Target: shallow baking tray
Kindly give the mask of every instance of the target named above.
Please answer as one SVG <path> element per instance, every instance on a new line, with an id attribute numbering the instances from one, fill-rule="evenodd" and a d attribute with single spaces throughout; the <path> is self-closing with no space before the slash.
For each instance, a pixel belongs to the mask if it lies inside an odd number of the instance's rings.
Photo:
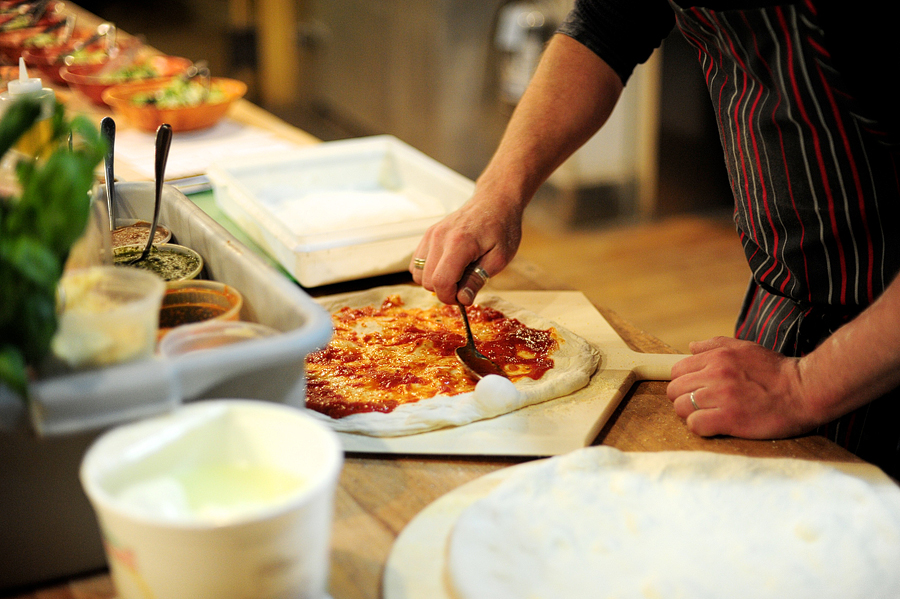
<path id="1" fill-rule="evenodd" d="M 256 243 L 274 258 L 302 285 L 311 287 L 402 271 L 407 268 L 416 245 L 428 227 L 463 204 L 474 192 L 473 182 L 392 136 L 384 135 L 322 143 L 287 153 L 265 154 L 216 162 L 207 171 L 217 204 Z"/>
<path id="2" fill-rule="evenodd" d="M 25 410 L 21 402 L 0 385 L 0 531 L 0 590 L 103 567 L 105 563 L 95 519 L 78 481 L 77 473 L 82 454 L 99 433 L 110 426 L 163 412 L 183 402 L 207 398 L 237 397 L 277 401 L 302 406 L 305 399 L 305 355 L 328 342 L 332 333 L 330 316 L 299 287 L 245 247 L 180 192 L 167 186 L 164 190 L 160 220 L 171 229 L 176 240 L 198 251 L 205 259 L 205 276 L 239 288 L 244 297 L 243 319 L 263 323 L 281 331 L 280 335 L 172 358 L 155 357 L 148 360 L 38 380 L 30 386 L 32 411 Z M 153 205 L 153 183 L 126 183 L 116 185 L 120 217 L 150 219 Z"/>

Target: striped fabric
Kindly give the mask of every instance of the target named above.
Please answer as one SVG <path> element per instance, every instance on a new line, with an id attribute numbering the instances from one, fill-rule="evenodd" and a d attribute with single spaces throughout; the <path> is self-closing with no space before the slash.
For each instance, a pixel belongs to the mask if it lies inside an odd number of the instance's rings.
<path id="1" fill-rule="evenodd" d="M 857 100 L 831 61 L 827 36 L 818 23 L 815 1 L 808 1 L 750 10 L 715 10 L 674 7 L 678 28 L 697 51 L 714 107 L 735 203 L 735 220 L 753 276 L 737 326 L 736 335 L 789 355 L 800 356 L 813 350 L 823 339 L 867 307 L 890 283 L 900 268 L 900 174 L 886 133 Z M 822 428 L 820 432 L 896 474 L 900 469 L 900 394 L 896 393 Z"/>

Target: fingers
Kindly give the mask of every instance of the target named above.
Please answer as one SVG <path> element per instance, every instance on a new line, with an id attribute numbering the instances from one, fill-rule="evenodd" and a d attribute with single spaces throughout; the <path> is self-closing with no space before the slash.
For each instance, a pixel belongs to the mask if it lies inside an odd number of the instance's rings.
<path id="1" fill-rule="evenodd" d="M 449 304 L 460 302 L 464 305 L 471 305 L 474 301 L 476 294 L 484 287 L 491 275 L 495 274 L 504 268 L 508 260 L 494 248 L 482 251 L 477 239 L 458 230 L 446 231 L 439 225 L 429 229 L 417 247 L 409 264 L 409 269 L 415 282 L 435 293 L 440 301 Z"/>
<path id="2" fill-rule="evenodd" d="M 674 399 L 673 404 L 676 415 L 685 420 L 688 430 L 700 436 L 708 437 L 723 434 L 722 421 L 722 410 L 715 403 L 715 399 L 707 388 L 699 388 L 679 395 Z"/>
<path id="3" fill-rule="evenodd" d="M 471 305 L 474 301 L 476 295 L 487 282 L 490 276 L 485 269 L 478 265 L 473 265 L 469 268 L 467 268 L 460 282 L 459 289 L 456 296 L 457 300 L 464 305 Z"/>
<path id="4" fill-rule="evenodd" d="M 435 293 L 440 301 L 449 304 L 460 302 L 470 306 L 476 295 L 490 277 L 501 272 L 513 258 L 521 238 L 521 212 L 516 205 L 497 205 L 493 196 L 480 196 L 476 193 L 464 206 L 428 229 L 415 250 L 409 268 L 414 280 L 425 288 Z"/>

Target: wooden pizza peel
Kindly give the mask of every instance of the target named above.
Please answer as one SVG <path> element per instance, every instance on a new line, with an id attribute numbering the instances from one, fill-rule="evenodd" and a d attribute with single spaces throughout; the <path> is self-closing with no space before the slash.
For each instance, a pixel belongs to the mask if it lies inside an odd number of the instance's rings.
<path id="1" fill-rule="evenodd" d="M 493 294 L 569 329 L 589 342 L 600 351 L 600 363 L 588 386 L 571 395 L 524 408 L 508 414 L 458 427 L 399 437 L 376 437 L 347 433 L 338 433 L 344 448 L 348 452 L 426 455 L 550 456 L 563 454 L 591 444 L 632 385 L 641 380 L 670 380 L 672 364 L 686 356 L 675 354 L 649 354 L 633 351 L 582 293 L 575 291 L 498 291 Z"/>

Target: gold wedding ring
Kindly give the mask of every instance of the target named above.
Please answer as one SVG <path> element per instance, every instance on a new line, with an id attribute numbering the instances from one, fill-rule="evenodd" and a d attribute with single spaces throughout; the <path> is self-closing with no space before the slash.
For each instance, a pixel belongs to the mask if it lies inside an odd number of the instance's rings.
<path id="1" fill-rule="evenodd" d="M 418 269 L 424 269 L 424 268 L 426 261 L 424 258 L 415 258 L 413 261 L 413 268 Z"/>
<path id="2" fill-rule="evenodd" d="M 702 409 L 698 406 L 698 405 L 695 400 L 695 391 L 690 392 L 690 401 L 695 411 Z"/>

